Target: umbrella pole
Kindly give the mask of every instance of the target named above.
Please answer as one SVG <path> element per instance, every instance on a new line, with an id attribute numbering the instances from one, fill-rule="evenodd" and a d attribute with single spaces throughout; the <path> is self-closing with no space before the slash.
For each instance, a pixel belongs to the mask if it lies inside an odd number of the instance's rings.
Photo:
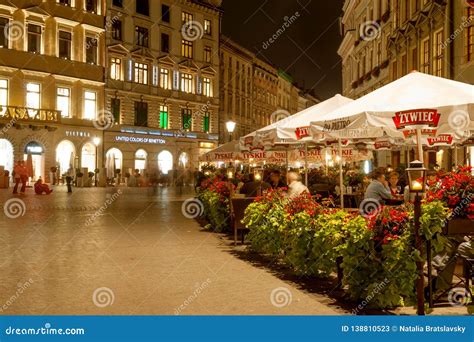
<path id="1" fill-rule="evenodd" d="M 338 141 L 339 153 L 340 158 L 339 167 L 339 177 L 340 189 L 340 193 L 341 209 L 344 209 L 344 199 L 343 180 L 343 169 L 342 165 L 343 161 L 342 154 L 342 147 L 341 140 L 339 137 Z"/>
<path id="2" fill-rule="evenodd" d="M 423 147 L 422 148 L 421 135 L 421 128 L 417 128 L 416 131 L 417 144 L 418 152 L 418 160 L 422 162 L 424 165 Z"/>
<path id="3" fill-rule="evenodd" d="M 458 165 L 458 156 L 457 145 L 454 145 L 454 167 L 456 168 Z"/>
<path id="4" fill-rule="evenodd" d="M 308 188 L 308 144 L 309 143 L 305 142 L 305 184 Z"/>

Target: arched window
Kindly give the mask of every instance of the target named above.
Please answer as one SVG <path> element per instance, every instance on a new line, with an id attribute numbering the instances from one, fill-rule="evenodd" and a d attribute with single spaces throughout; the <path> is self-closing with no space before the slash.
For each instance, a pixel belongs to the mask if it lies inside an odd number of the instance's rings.
<path id="1" fill-rule="evenodd" d="M 121 151 L 116 148 L 112 148 L 106 152 L 106 161 L 107 177 L 112 178 L 113 178 L 115 174 L 115 170 L 118 169 L 122 170 L 123 162 L 123 155 Z"/>
<path id="2" fill-rule="evenodd" d="M 14 160 L 13 155 L 13 147 L 11 143 L 6 139 L 0 139 L 0 165 L 4 167 L 4 169 L 9 171 L 11 175 L 13 169 L 13 164 Z"/>
<path id="3" fill-rule="evenodd" d="M 82 147 L 81 156 L 81 167 L 83 168 L 87 168 L 89 173 L 90 172 L 94 172 L 96 168 L 96 148 L 93 143 L 88 142 Z"/>
<path id="4" fill-rule="evenodd" d="M 145 170 L 146 169 L 147 159 L 147 155 L 148 155 L 146 151 L 142 149 L 140 149 L 136 151 L 135 156 L 135 169 L 141 170 Z"/>
<path id="5" fill-rule="evenodd" d="M 160 171 L 164 174 L 168 174 L 173 168 L 173 156 L 169 151 L 165 150 L 161 152 L 160 152 L 158 156 L 158 166 Z"/>
<path id="6" fill-rule="evenodd" d="M 59 166 L 59 170 L 60 174 L 67 173 L 70 168 L 74 168 L 75 148 L 74 144 L 68 140 L 62 140 L 58 145 L 56 149 L 56 161 Z"/>
<path id="7" fill-rule="evenodd" d="M 184 152 L 182 152 L 179 157 L 179 167 L 183 169 L 187 167 L 189 164 L 189 157 L 188 153 Z"/>

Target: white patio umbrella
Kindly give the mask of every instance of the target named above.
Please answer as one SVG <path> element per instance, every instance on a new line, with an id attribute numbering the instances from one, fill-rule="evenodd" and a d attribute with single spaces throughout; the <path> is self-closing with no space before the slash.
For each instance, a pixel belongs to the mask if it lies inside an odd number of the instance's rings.
<path id="1" fill-rule="evenodd" d="M 436 130 L 435 135 L 447 134 L 454 132 L 458 139 L 466 135 L 466 139 L 470 136 L 469 131 L 474 130 L 474 86 L 464 83 L 417 72 L 413 72 L 358 99 L 333 111 L 322 118 L 311 123 L 311 135 L 316 139 L 327 137 L 342 139 L 375 138 L 385 136 L 397 138 L 404 138 L 404 131 L 414 129 L 416 133 L 419 159 L 423 162 L 422 143 L 422 130 L 427 128 Z"/>
<path id="2" fill-rule="evenodd" d="M 264 145 L 268 148 L 274 147 L 277 143 L 302 143 L 306 141 L 312 141 L 309 128 L 312 121 L 316 121 L 327 114 L 353 101 L 353 100 L 338 94 L 331 98 L 290 116 L 286 116 L 282 112 L 276 116 L 283 118 L 278 121 L 249 134 L 241 139 L 240 143 L 241 147 L 248 148 L 258 148 Z"/>

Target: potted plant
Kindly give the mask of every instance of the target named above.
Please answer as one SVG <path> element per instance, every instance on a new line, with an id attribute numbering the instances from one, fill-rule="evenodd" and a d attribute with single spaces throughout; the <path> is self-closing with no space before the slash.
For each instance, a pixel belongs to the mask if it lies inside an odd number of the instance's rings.
<path id="1" fill-rule="evenodd" d="M 80 171 L 76 173 L 76 186 L 79 187 L 83 187 L 83 178 L 84 174 Z"/>
<path id="2" fill-rule="evenodd" d="M 444 203 L 450 210 L 450 215 L 447 217 L 445 230 L 449 233 L 464 233 L 470 231 L 474 231 L 474 178 L 471 172 L 471 166 L 457 168 L 457 169 L 450 172 L 438 172 L 437 176 L 428 180 L 427 202 L 432 202 L 438 200 Z"/>

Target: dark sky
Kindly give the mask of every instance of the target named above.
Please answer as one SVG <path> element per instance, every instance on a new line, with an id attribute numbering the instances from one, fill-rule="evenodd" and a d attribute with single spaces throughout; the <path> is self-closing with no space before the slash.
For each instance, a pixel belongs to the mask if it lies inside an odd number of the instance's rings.
<path id="1" fill-rule="evenodd" d="M 309 89 L 314 88 L 317 96 L 322 99 L 326 99 L 341 91 L 341 63 L 337 51 L 342 38 L 339 33 L 338 19 L 342 12 L 343 0 L 223 0 L 224 16 L 222 26 L 223 34 L 250 50 L 257 53 L 259 57 L 275 66 L 288 72 L 300 86 Z M 277 31 L 285 22 L 285 17 L 290 18 L 297 18 L 277 40 L 265 50 L 263 46 Z M 299 18 L 294 14 L 299 12 Z"/>

